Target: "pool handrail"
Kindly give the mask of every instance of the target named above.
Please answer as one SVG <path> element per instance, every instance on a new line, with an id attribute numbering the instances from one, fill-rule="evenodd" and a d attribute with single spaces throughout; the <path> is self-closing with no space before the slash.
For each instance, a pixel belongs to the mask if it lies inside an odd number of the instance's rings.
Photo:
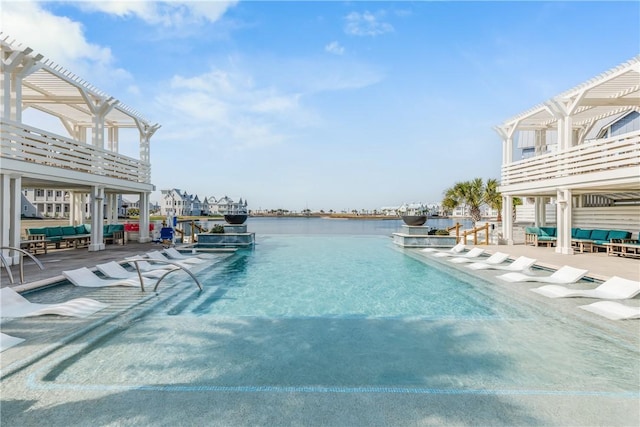
<path id="1" fill-rule="evenodd" d="M 40 269 L 40 270 L 44 270 L 45 268 L 41 262 L 33 255 L 27 251 L 23 249 L 9 246 L 0 246 L 0 251 L 4 250 L 9 250 L 16 251 L 21 253 L 20 258 L 19 266 L 20 278 L 20 284 L 24 283 L 24 264 L 23 259 L 25 255 L 29 256 L 36 264 Z M 0 252 L 0 260 L 4 266 L 9 278 L 11 284 L 14 284 L 14 280 L 13 275 L 10 268 L 10 265 L 4 255 Z"/>
<path id="2" fill-rule="evenodd" d="M 144 291 L 143 279 L 141 271 L 138 264 L 138 261 L 151 261 L 166 264 L 172 265 L 179 268 L 167 270 L 167 272 L 159 278 L 154 287 L 153 291 L 156 291 L 161 281 L 169 274 L 179 269 L 184 271 L 190 275 L 194 280 L 200 291 L 204 290 L 203 289 L 200 283 L 194 274 L 182 265 L 177 262 L 161 260 L 157 259 L 145 258 L 141 257 L 139 258 L 128 258 L 127 261 L 133 263 L 135 267 L 139 277 L 141 285 L 142 291 Z"/>

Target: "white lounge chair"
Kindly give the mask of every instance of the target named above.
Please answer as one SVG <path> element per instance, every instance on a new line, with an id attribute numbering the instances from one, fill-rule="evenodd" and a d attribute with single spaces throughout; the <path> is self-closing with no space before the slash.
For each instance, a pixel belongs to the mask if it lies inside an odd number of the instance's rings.
<path id="1" fill-rule="evenodd" d="M 145 258 L 139 257 L 127 257 L 126 260 L 134 269 L 137 263 L 139 269 L 144 272 L 160 271 L 165 270 L 169 270 L 176 269 L 177 267 L 169 264 L 161 263 L 152 264 L 148 262 Z M 133 262 L 135 259 L 136 263 Z"/>
<path id="2" fill-rule="evenodd" d="M 494 265 L 500 264 L 506 260 L 510 255 L 505 253 L 499 252 L 495 252 L 495 253 L 483 261 L 483 262 L 487 264 Z M 461 256 L 463 257 L 458 257 L 450 259 L 451 262 L 456 263 L 460 263 L 475 262 L 474 258 L 467 257 Z"/>
<path id="3" fill-rule="evenodd" d="M 562 286 L 552 285 L 543 286 L 539 288 L 531 289 L 532 291 L 551 298 L 576 297 L 581 297 L 607 299 L 625 299 L 632 298 L 640 292 L 640 282 L 614 276 L 593 289 L 570 289 Z"/>
<path id="4" fill-rule="evenodd" d="M 193 254 L 190 256 L 185 255 L 181 253 L 176 249 L 172 247 L 164 249 L 164 251 L 170 258 L 180 260 L 185 260 L 189 258 L 195 258 L 205 260 L 211 260 L 217 258 L 217 256 L 212 254 Z"/>
<path id="5" fill-rule="evenodd" d="M 564 284 L 575 283 L 587 274 L 588 270 L 574 268 L 569 266 L 564 266 L 559 269 L 549 276 L 534 276 L 516 272 L 511 272 L 496 277 L 509 282 L 540 282 L 560 284 Z"/>
<path id="6" fill-rule="evenodd" d="M 26 339 L 11 336 L 3 333 L 0 333 L 0 352 L 2 352 L 7 349 L 21 343 L 22 342 Z"/>
<path id="7" fill-rule="evenodd" d="M 449 249 L 441 250 L 443 249 L 430 248 L 426 248 L 419 250 L 422 252 L 429 253 L 434 252 L 439 253 L 443 252 L 444 253 L 450 253 L 457 254 L 462 252 L 466 248 L 465 244 L 461 243 L 458 243 L 453 247 Z"/>
<path id="8" fill-rule="evenodd" d="M 534 265 L 537 260 L 528 257 L 520 256 L 514 261 L 508 265 L 498 265 L 490 264 L 486 262 L 478 262 L 471 264 L 467 265 L 467 267 L 476 270 L 488 269 L 492 269 L 508 271 L 514 271 L 518 272 L 527 271 Z"/>
<path id="9" fill-rule="evenodd" d="M 177 260 L 171 259 L 164 255 L 158 251 L 147 252 L 146 255 L 150 260 L 157 260 L 157 261 L 173 263 L 187 269 L 191 269 L 197 264 L 199 264 L 201 260 L 194 262 L 190 262 L 190 260 Z M 172 264 L 167 264 L 170 265 Z"/>
<path id="10" fill-rule="evenodd" d="M 600 301 L 587 305 L 579 306 L 580 308 L 607 318 L 613 320 L 619 320 L 640 319 L 640 307 L 633 307 L 612 301 Z"/>
<path id="11" fill-rule="evenodd" d="M 9 287 L 5 287 L 0 290 L 0 316 L 4 318 L 16 318 L 37 316 L 49 314 L 78 317 L 86 317 L 107 307 L 107 304 L 102 303 L 92 299 L 86 298 L 80 298 L 74 299 L 61 303 L 47 304 L 30 302 L 24 297 Z"/>
<path id="12" fill-rule="evenodd" d="M 455 253 L 443 252 L 435 253 L 434 256 L 437 257 L 457 257 L 455 256 L 462 258 L 476 258 L 486 251 L 484 249 L 475 247 L 470 250 L 466 253 L 461 255 L 462 254 Z"/>
<path id="13" fill-rule="evenodd" d="M 194 256 L 189 257 L 184 255 L 180 253 L 174 248 L 169 248 L 164 250 L 164 255 L 170 260 L 176 260 L 188 263 L 194 264 L 198 264 L 205 263 L 205 260 Z M 173 249 L 173 252 L 168 250 L 169 249 Z"/>
<path id="14" fill-rule="evenodd" d="M 104 275 L 108 278 L 115 279 L 130 279 L 139 280 L 138 273 L 127 270 L 118 263 L 114 261 L 96 265 L 96 268 Z M 159 277 L 166 274 L 167 270 L 157 270 L 149 272 L 141 272 L 145 285 L 151 284 L 150 277 Z"/>
<path id="15" fill-rule="evenodd" d="M 95 287 L 118 286 L 132 286 L 130 287 L 142 286 L 138 279 L 104 279 L 98 276 L 86 267 L 73 270 L 63 271 L 63 275 L 73 284 L 80 287 Z"/>

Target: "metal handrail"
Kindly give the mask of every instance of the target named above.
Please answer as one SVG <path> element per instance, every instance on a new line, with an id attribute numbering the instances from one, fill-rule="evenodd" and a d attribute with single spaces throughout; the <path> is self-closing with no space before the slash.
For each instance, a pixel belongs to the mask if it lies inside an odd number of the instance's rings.
<path id="1" fill-rule="evenodd" d="M 21 253 L 20 258 L 19 266 L 20 278 L 20 284 L 24 283 L 24 264 L 23 260 L 25 255 L 29 256 L 36 264 L 43 271 L 45 268 L 41 262 L 37 258 L 27 251 L 23 249 L 14 247 L 6 246 L 1 246 L 0 250 L 9 250 L 16 251 Z M 1 252 L 0 254 L 0 259 L 6 270 L 8 274 L 9 278 L 11 284 L 14 284 L 14 279 L 10 267 L 10 265 L 7 260 Z"/>
<path id="2" fill-rule="evenodd" d="M 203 290 L 202 286 L 196 277 L 193 273 L 183 266 L 176 262 L 171 261 L 167 260 L 161 260 L 150 258 L 132 258 L 126 260 L 129 262 L 133 262 L 137 271 L 140 280 L 142 292 L 144 288 L 142 273 L 138 265 L 138 261 L 157 262 L 172 265 L 178 268 L 169 270 L 163 275 L 159 278 L 153 290 L 155 293 L 161 281 L 169 274 L 179 269 L 184 271 L 190 275 L 194 280 L 200 291 Z"/>

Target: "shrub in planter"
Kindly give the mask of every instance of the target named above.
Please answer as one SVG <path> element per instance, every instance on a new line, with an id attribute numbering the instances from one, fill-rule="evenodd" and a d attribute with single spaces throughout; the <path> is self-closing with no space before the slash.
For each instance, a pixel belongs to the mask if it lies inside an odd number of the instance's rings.
<path id="1" fill-rule="evenodd" d="M 434 233 L 437 235 L 444 236 L 448 236 L 450 232 L 445 229 L 439 229 Z"/>
<path id="2" fill-rule="evenodd" d="M 219 234 L 223 234 L 224 232 L 224 227 L 220 224 L 215 224 L 209 231 L 209 233 Z"/>

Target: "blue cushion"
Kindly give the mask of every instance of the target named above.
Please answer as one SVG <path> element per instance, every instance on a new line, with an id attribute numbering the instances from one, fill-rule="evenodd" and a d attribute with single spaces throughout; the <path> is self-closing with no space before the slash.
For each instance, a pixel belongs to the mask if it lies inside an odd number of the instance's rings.
<path id="1" fill-rule="evenodd" d="M 577 232 L 581 229 L 577 228 L 572 228 L 571 231 L 571 237 L 573 238 L 577 238 Z"/>
<path id="2" fill-rule="evenodd" d="M 581 239 L 590 239 L 591 237 L 591 230 L 578 229 L 576 233 L 576 237 L 574 238 Z"/>
<path id="3" fill-rule="evenodd" d="M 538 235 L 541 233 L 539 233 L 540 231 L 538 227 L 526 227 L 525 229 L 525 233 L 530 234 L 534 234 Z"/>
<path id="4" fill-rule="evenodd" d="M 554 237 L 556 236 L 556 228 L 554 227 L 540 227 L 541 234 L 539 235 Z"/>
<path id="5" fill-rule="evenodd" d="M 63 227 L 58 226 L 56 227 L 46 227 L 46 231 L 47 237 L 60 237 L 63 235 L 62 228 Z"/>
<path id="6" fill-rule="evenodd" d="M 630 238 L 631 234 L 631 233 L 626 231 L 620 230 L 610 230 L 608 236 L 608 240 L 615 239 L 626 239 Z"/>
<path id="7" fill-rule="evenodd" d="M 81 235 L 85 234 L 89 234 L 86 230 L 85 226 L 86 225 L 82 224 L 75 227 L 76 234 Z"/>
<path id="8" fill-rule="evenodd" d="M 591 231 L 591 237 L 590 237 L 592 240 L 607 241 L 608 239 L 609 230 L 604 230 L 596 229 Z"/>

